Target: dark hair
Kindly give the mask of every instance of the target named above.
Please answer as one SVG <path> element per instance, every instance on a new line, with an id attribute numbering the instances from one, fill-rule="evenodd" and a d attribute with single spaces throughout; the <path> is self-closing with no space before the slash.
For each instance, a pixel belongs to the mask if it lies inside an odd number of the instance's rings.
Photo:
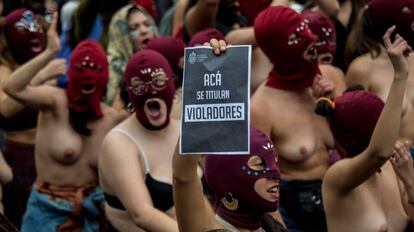
<path id="1" fill-rule="evenodd" d="M 89 34 L 92 29 L 99 11 L 102 9 L 102 5 L 104 1 L 85 0 L 81 1 L 79 5 L 74 12 L 71 19 L 72 23 L 71 29 L 68 34 L 68 43 L 71 48 L 74 49 L 78 43 L 87 38 Z"/>
<path id="2" fill-rule="evenodd" d="M 318 99 L 315 109 L 315 113 L 322 116 L 326 117 L 330 117 L 334 116 L 335 112 L 334 106 L 329 100 L 325 98 L 322 98 Z"/>
<path id="3" fill-rule="evenodd" d="M 358 18 L 360 19 L 358 23 L 355 24 L 347 40 L 345 51 L 345 59 L 348 65 L 357 57 L 368 52 L 371 54 L 372 58 L 377 58 L 381 51 L 380 42 L 382 41 L 382 37 L 385 31 L 377 29 L 374 25 L 371 19 L 367 10 L 363 9 Z"/>
<path id="4" fill-rule="evenodd" d="M 87 123 L 89 118 L 90 118 L 91 113 L 89 111 L 85 112 L 79 112 L 72 110 L 74 109 L 69 108 L 69 120 L 70 124 L 75 131 L 81 135 L 90 136 L 92 133 L 91 129 L 87 128 L 86 123 Z"/>
<path id="5" fill-rule="evenodd" d="M 335 106 L 332 100 L 330 100 L 326 98 L 319 98 L 316 105 L 315 109 L 315 113 L 322 116 L 327 117 L 333 117 L 335 114 Z M 362 85 L 358 84 L 356 84 L 349 86 L 344 92 L 344 93 L 349 92 L 361 90 L 365 90 L 365 89 Z"/>
<path id="6" fill-rule="evenodd" d="M 127 90 L 125 81 L 121 81 L 119 85 L 120 94 L 120 98 L 123 103 L 126 109 L 127 107 L 128 109 L 128 105 L 130 102 L 129 96 L 128 94 L 128 90 Z"/>
<path id="7" fill-rule="evenodd" d="M 345 93 L 355 91 L 364 91 L 365 89 L 362 85 L 358 84 L 352 84 L 354 85 L 350 85 L 344 92 Z"/>
<path id="8" fill-rule="evenodd" d="M 5 65 L 12 69 L 13 71 L 15 68 L 16 62 L 15 62 L 7 44 L 7 41 L 5 35 L 5 19 L 6 18 L 2 17 L 0 19 L 0 63 L 1 65 Z"/>

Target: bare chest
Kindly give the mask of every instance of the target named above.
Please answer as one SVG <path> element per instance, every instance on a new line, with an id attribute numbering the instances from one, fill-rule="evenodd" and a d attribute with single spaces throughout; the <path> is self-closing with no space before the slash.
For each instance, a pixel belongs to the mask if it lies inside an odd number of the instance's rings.
<path id="1" fill-rule="evenodd" d="M 310 101 L 311 102 L 297 102 L 292 104 L 282 105 L 280 109 L 285 109 L 278 112 L 277 120 L 272 123 L 274 129 L 272 135 L 277 142 L 276 146 L 280 156 L 284 159 L 293 162 L 300 162 L 307 159 L 316 152 L 321 149 L 326 150 L 333 147 L 333 140 L 327 121 L 322 117 L 317 115 L 313 112 L 314 102 Z"/>
<path id="2" fill-rule="evenodd" d="M 341 213 L 337 213 L 344 218 L 344 224 L 353 225 L 354 231 L 381 232 L 400 232 L 405 231 L 408 224 L 408 218 L 402 206 L 399 188 L 394 175 L 387 170 L 389 167 L 384 167 L 382 173 L 383 174 L 375 174 L 377 178 L 372 178 L 357 188 L 350 198 L 347 204 L 342 204 L 345 208 L 342 212 L 348 212 L 343 214 Z"/>

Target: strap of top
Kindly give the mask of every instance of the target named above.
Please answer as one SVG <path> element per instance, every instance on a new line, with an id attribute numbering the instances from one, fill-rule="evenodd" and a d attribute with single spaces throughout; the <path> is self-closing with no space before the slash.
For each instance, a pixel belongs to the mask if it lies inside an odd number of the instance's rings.
<path id="1" fill-rule="evenodd" d="M 145 170 L 145 174 L 151 173 L 150 172 L 150 168 L 148 159 L 144 151 L 141 146 L 136 139 L 130 133 L 123 129 L 119 128 L 114 128 L 109 132 L 117 132 L 123 134 L 129 138 L 135 144 L 139 150 L 141 155 L 144 160 Z"/>

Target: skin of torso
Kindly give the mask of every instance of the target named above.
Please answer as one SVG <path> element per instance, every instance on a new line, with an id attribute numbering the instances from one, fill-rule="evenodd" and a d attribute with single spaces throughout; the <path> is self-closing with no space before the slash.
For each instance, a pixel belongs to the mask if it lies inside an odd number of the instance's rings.
<path id="1" fill-rule="evenodd" d="M 53 110 L 44 110 L 40 111 L 36 141 L 35 156 L 35 161 L 37 173 L 37 178 L 42 181 L 61 186 L 80 186 L 92 182 L 97 182 L 97 163 L 99 150 L 102 140 L 108 131 L 120 121 L 119 116 L 114 110 L 107 107 L 103 104 L 101 105 L 104 116 L 93 121 L 87 123 L 87 127 L 92 130 L 92 136 L 82 136 L 73 130 L 69 122 L 69 111 L 65 91 L 57 88 L 53 93 L 56 99 L 56 103 Z"/>
<path id="2" fill-rule="evenodd" d="M 369 91 L 374 93 L 384 101 L 386 100 L 394 75 L 393 67 L 384 50 L 382 52 L 376 59 L 371 58 L 370 54 L 364 54 L 353 61 L 349 69 L 346 80 L 347 80 L 347 85 L 356 84 L 361 84 Z M 404 141 L 408 140 L 412 145 L 414 140 L 414 123 L 412 123 L 414 119 L 414 59 L 412 55 L 409 60 L 410 64 L 409 76 L 407 81 L 404 100 L 403 103 L 402 115 L 400 131 L 400 139 Z M 354 74 L 353 69 L 360 69 L 363 68 L 361 72 Z"/>
<path id="3" fill-rule="evenodd" d="M 263 131 L 274 143 L 279 156 L 279 166 L 283 179 L 300 179 L 304 180 L 317 179 L 321 179 L 329 166 L 329 149 L 334 148 L 334 141 L 327 122 L 324 118 L 315 114 L 314 109 L 316 100 L 312 97 L 310 88 L 300 91 L 286 91 L 268 87 L 262 84 L 253 96 L 251 101 L 252 113 L 252 125 Z"/>
<path id="4" fill-rule="evenodd" d="M 162 182 L 167 183 L 172 185 L 172 158 L 174 153 L 174 149 L 178 139 L 179 131 L 179 121 L 175 119 L 171 118 L 170 123 L 166 128 L 160 131 L 156 131 L 152 132 L 147 130 L 141 126 L 134 115 L 131 115 L 130 117 L 116 127 L 126 131 L 135 137 L 137 142 L 140 144 L 146 155 L 149 163 L 151 176 L 156 180 Z M 138 228 L 129 215 L 128 212 L 114 208 L 106 204 L 105 206 L 107 219 L 115 226 L 123 231 L 143 231 L 142 229 Z M 129 139 L 124 139 L 122 143 L 132 143 L 135 150 L 129 150 L 121 151 L 135 154 L 138 156 L 142 172 L 142 177 L 145 181 L 146 177 L 144 167 L 145 167 L 144 160 L 139 150 L 133 142 Z M 100 173 L 100 182 L 104 192 L 114 196 L 112 188 L 105 180 L 105 173 Z M 173 207 L 165 212 L 168 215 L 175 218 L 175 209 Z M 164 144 L 161 147 L 160 144 Z"/>
<path id="5" fill-rule="evenodd" d="M 324 205 L 327 217 L 328 225 L 328 230 L 334 232 L 346 232 L 350 231 L 361 232 L 403 232 L 406 228 L 409 221 L 408 217 L 403 208 L 397 177 L 389 161 L 381 168 L 381 173 L 376 173 L 363 183 L 349 193 L 341 194 L 327 193 L 328 191 L 323 190 L 324 196 Z"/>

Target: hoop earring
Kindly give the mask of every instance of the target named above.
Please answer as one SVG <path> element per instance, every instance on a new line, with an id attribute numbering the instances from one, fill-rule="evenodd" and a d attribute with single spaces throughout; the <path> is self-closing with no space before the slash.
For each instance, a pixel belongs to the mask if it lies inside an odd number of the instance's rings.
<path id="1" fill-rule="evenodd" d="M 135 110 L 135 109 L 131 102 L 129 103 L 128 103 L 126 108 L 129 113 L 133 113 Z"/>
<path id="2" fill-rule="evenodd" d="M 225 194 L 225 195 L 221 200 L 222 204 L 228 209 L 232 211 L 235 211 L 238 207 L 238 200 L 234 198 L 230 192 L 229 192 Z"/>

